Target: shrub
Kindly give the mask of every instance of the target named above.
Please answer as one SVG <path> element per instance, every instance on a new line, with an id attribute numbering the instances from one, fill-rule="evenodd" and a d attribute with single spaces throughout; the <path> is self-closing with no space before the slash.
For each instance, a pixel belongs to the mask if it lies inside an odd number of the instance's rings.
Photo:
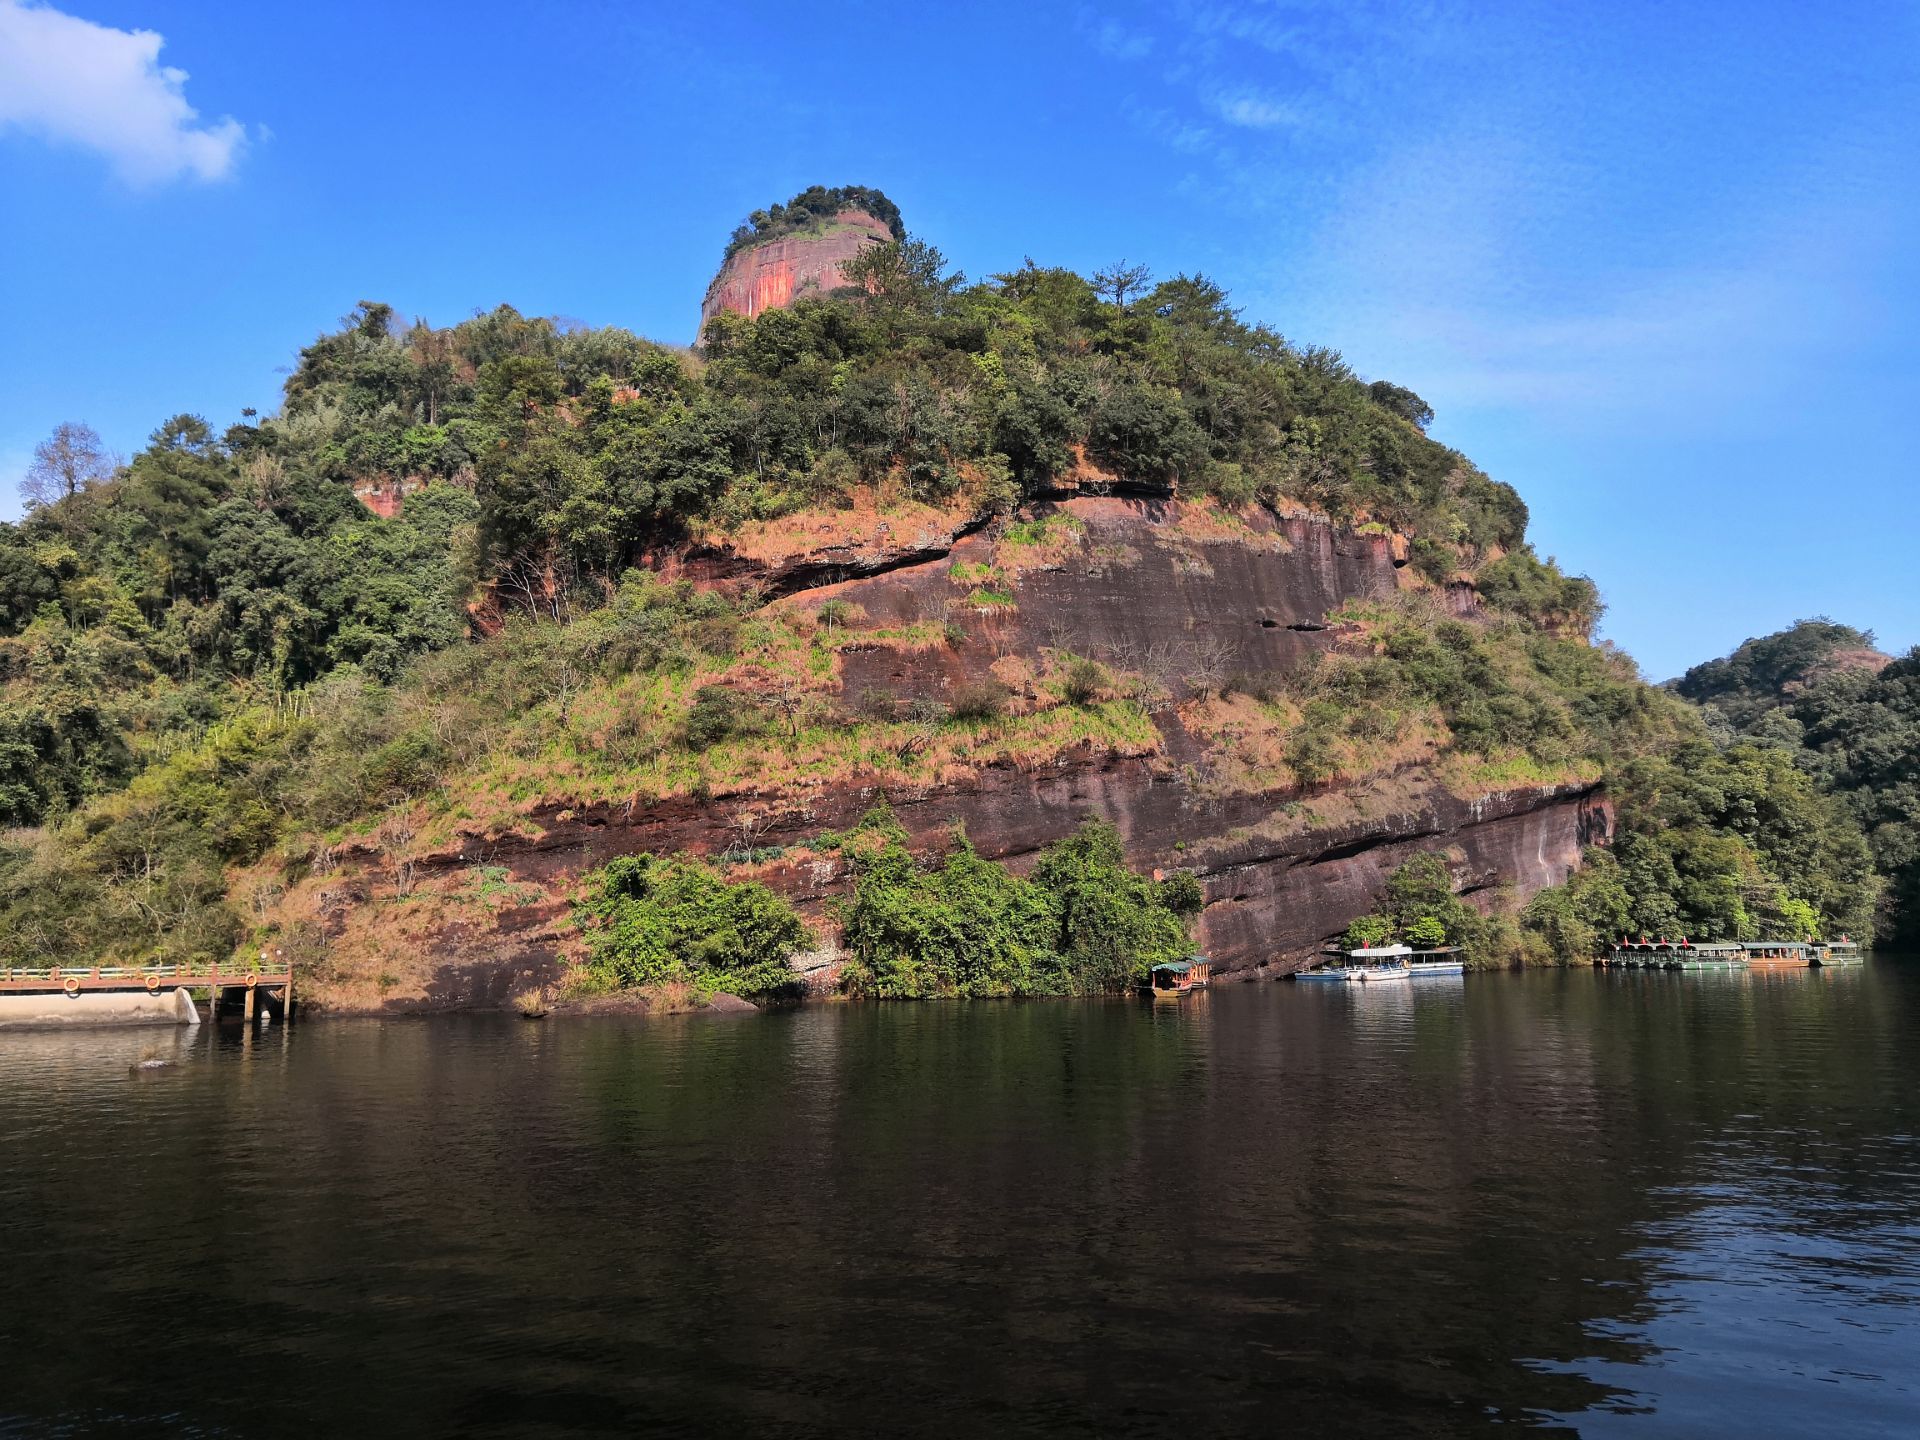
<path id="1" fill-rule="evenodd" d="M 956 688 L 949 706 L 949 714 L 953 719 L 963 721 L 977 721 L 998 717 L 1005 712 L 1009 692 L 1005 686 L 996 681 L 982 680 L 968 683 Z"/>
<path id="2" fill-rule="evenodd" d="M 708 617 L 695 621 L 689 628 L 689 636 L 695 646 L 705 653 L 720 658 L 730 657 L 739 651 L 741 619 L 733 613 Z"/>
<path id="3" fill-rule="evenodd" d="M 696 751 L 707 749 L 737 733 L 742 727 L 746 707 L 737 693 L 725 686 L 707 685 L 697 691 L 685 723 L 686 743 Z"/>
<path id="4" fill-rule="evenodd" d="M 1185 872 L 1159 884 L 1125 870 L 1117 835 L 1110 826 L 1092 823 L 1044 851 L 1031 878 L 1023 879 L 979 856 L 963 838 L 943 862 L 924 867 L 915 862 L 897 826 L 873 829 L 862 844 L 842 846 L 854 856 L 854 893 L 839 905 L 847 946 L 855 957 L 846 981 L 856 991 L 880 996 L 907 997 L 1094 993 L 1122 988 L 1142 978 L 1150 965 L 1190 954 L 1186 921 L 1202 900 L 1199 883 Z"/>
<path id="5" fill-rule="evenodd" d="M 589 979 L 607 987 L 627 988 L 679 981 L 746 994 L 767 993 L 793 982 L 787 956 L 811 946 L 813 937 L 786 901 L 757 882 L 729 883 L 704 864 L 688 860 L 666 860 L 644 855 L 616 858 L 590 877 L 588 898 L 578 908 L 588 924 Z"/>
<path id="6" fill-rule="evenodd" d="M 1338 761 L 1337 745 L 1341 710 L 1328 702 L 1320 701 L 1307 705 L 1303 723 L 1290 734 L 1285 751 L 1285 761 L 1302 783 L 1311 784 L 1327 779 L 1335 773 Z"/>
<path id="7" fill-rule="evenodd" d="M 1476 587 L 1487 606 L 1525 617 L 1535 625 L 1587 635 L 1604 611 L 1596 585 L 1584 576 L 1566 576 L 1552 559 L 1542 563 L 1530 547 L 1523 547 L 1485 566 L 1476 577 Z"/>
<path id="8" fill-rule="evenodd" d="M 1286 678 L 1282 673 L 1271 670 L 1235 672 L 1221 688 L 1222 697 L 1228 697 L 1238 692 L 1263 703 L 1272 703 L 1282 697 L 1286 690 Z"/>
<path id="9" fill-rule="evenodd" d="M 936 725 L 948 716 L 948 709 L 931 696 L 916 696 L 907 701 L 902 718 L 916 725 L 925 726 Z"/>
<path id="10" fill-rule="evenodd" d="M 1081 706 L 1089 705 L 1098 699 L 1107 681 L 1106 671 L 1098 663 L 1086 658 L 1076 658 L 1068 667 L 1062 681 L 1062 692 L 1068 703 Z"/>
<path id="11" fill-rule="evenodd" d="M 1144 977 L 1151 964 L 1186 958 L 1191 949 L 1184 912 L 1175 908 L 1193 905 L 1199 886 L 1190 874 L 1170 884 L 1148 880 L 1125 870 L 1118 832 L 1108 823 L 1088 821 L 1073 835 L 1046 847 L 1035 867 L 1032 880 L 1054 897 L 1060 918 L 1059 947 L 1074 989 L 1084 993 L 1118 990 Z"/>

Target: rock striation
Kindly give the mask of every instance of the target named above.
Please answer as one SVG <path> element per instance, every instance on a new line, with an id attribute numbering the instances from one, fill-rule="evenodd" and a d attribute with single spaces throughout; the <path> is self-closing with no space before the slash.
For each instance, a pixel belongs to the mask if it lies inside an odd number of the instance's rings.
<path id="1" fill-rule="evenodd" d="M 815 229 L 776 237 L 744 246 L 729 257 L 708 288 L 701 309 L 701 329 L 718 314 L 729 312 L 751 317 L 769 309 L 784 308 L 809 293 L 824 294 L 844 284 L 840 267 L 871 244 L 892 241 L 892 232 L 884 222 L 861 210 L 843 210 Z"/>
<path id="2" fill-rule="evenodd" d="M 785 787 L 769 783 L 618 805 L 559 798 L 531 805 L 510 833 L 465 834 L 422 867 L 450 878 L 479 863 L 501 866 L 548 898 L 486 932 L 433 938 L 443 973 L 421 997 L 486 991 L 494 958 L 519 969 L 545 964 L 573 881 L 614 855 L 644 852 L 720 855 L 751 834 L 756 849 L 780 852 L 752 871 L 820 921 L 849 880 L 843 859 L 808 847 L 823 832 L 846 828 L 884 799 L 920 847 L 938 849 L 958 824 L 982 854 L 1020 869 L 1090 816 L 1114 823 L 1135 868 L 1194 871 L 1206 895 L 1198 937 L 1222 979 L 1276 977 L 1295 969 L 1379 898 L 1390 870 L 1420 850 L 1442 850 L 1467 898 L 1518 900 L 1567 878 L 1588 846 L 1610 838 L 1612 811 L 1591 779 L 1473 792 L 1418 746 L 1365 780 L 1302 786 L 1236 767 L 1194 701 L 1194 670 L 1212 658 L 1238 672 L 1291 672 L 1340 639 L 1332 613 L 1351 599 L 1383 596 L 1410 583 L 1395 536 L 1357 530 L 1312 513 L 1226 512 L 1164 496 L 1075 494 L 986 525 L 937 515 L 796 526 L 787 552 L 745 540 L 686 553 L 664 567 L 706 584 L 753 583 L 774 610 L 817 618 L 825 605 L 848 632 L 832 678 L 844 705 L 944 703 L 990 674 L 1007 684 L 1016 707 L 1038 695 L 1038 675 L 1059 654 L 1102 655 L 1129 669 L 1151 669 L 1162 656 L 1168 697 L 1151 715 L 1153 739 L 1125 749 L 1074 742 L 1030 762 L 1009 760 L 951 772 L 909 788 L 858 775 Z M 902 646 L 883 639 L 931 624 L 946 636 L 942 643 Z M 356 922 L 350 905 L 328 917 L 330 934 L 345 934 Z M 830 985 L 836 966 L 822 962 L 808 982 Z"/>

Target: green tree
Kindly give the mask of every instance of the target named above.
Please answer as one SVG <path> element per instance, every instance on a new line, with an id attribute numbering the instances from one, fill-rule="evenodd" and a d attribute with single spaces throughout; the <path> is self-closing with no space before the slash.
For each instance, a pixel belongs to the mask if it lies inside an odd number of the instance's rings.
<path id="1" fill-rule="evenodd" d="M 788 903 L 757 882 L 730 883 L 701 863 L 638 855 L 613 859 L 592 877 L 588 897 L 580 909 L 587 920 L 592 976 L 608 986 L 627 988 L 681 981 L 753 995 L 771 992 L 794 983 L 788 957 L 812 944 L 812 937 Z"/>
<path id="2" fill-rule="evenodd" d="M 1394 937 L 1394 923 L 1388 916 L 1369 914 L 1355 918 L 1348 926 L 1342 941 L 1345 948 L 1352 949 L 1374 948 L 1388 944 Z"/>

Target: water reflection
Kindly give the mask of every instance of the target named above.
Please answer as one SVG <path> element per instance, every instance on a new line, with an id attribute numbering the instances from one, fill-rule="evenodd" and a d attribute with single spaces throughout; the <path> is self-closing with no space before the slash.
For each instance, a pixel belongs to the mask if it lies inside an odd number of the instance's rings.
<path id="1" fill-rule="evenodd" d="M 1569 972 L 1344 986 L 1226 988 L 1179 1001 L 838 1006 L 727 1020 L 523 1022 L 505 1018 L 9 1037 L 0 1046 L 0 1214 L 36 1239 L 0 1277 L 0 1431 L 111 1425 L 127 1431 L 526 1433 L 630 1432 L 1271 1434 L 1278 1427 L 1394 1435 L 1564 1420 L 1599 1429 L 1651 1412 L 1662 1429 L 1912 1429 L 1919 1318 L 1918 988 L 1897 964 L 1863 970 L 1742 975 Z M 231 1358 L 219 1385 L 179 1386 L 212 1352 Z"/>

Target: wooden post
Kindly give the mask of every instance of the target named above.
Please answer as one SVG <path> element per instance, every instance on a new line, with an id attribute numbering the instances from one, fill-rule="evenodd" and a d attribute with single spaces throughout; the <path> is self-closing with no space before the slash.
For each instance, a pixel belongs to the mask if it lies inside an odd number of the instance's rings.
<path id="1" fill-rule="evenodd" d="M 250 984 L 245 987 L 244 1015 L 245 1021 L 249 1026 L 253 1025 L 256 1019 L 257 986 Z"/>

